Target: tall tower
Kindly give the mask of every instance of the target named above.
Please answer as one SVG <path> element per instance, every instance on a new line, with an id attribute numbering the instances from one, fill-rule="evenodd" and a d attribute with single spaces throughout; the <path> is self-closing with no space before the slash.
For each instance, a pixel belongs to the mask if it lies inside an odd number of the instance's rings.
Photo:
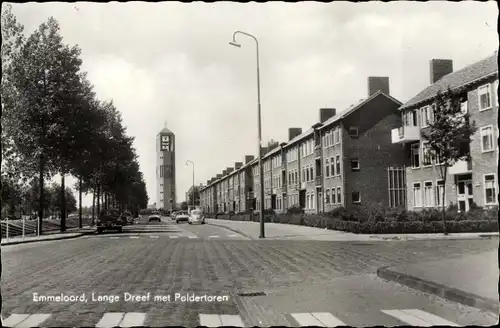
<path id="1" fill-rule="evenodd" d="M 159 132 L 156 138 L 156 155 L 157 159 L 156 164 L 156 181 L 157 197 L 156 208 L 158 209 L 162 208 L 166 210 L 174 209 L 176 204 L 175 159 L 175 135 L 169 129 L 168 130 L 165 123 L 165 128 Z"/>

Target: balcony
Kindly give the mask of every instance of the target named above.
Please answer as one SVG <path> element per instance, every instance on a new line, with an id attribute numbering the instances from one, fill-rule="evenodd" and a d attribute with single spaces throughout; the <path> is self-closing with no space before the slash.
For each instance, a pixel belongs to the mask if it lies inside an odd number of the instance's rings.
<path id="1" fill-rule="evenodd" d="M 318 186 L 322 186 L 322 176 L 316 176 L 315 179 L 315 185 Z"/>
<path id="2" fill-rule="evenodd" d="M 418 126 L 405 126 L 395 129 L 394 128 L 391 132 L 392 143 L 395 144 L 399 143 L 400 144 L 410 142 L 420 141 L 421 140 L 421 136 L 420 127 Z"/>
<path id="3" fill-rule="evenodd" d="M 450 172 L 448 173 L 452 175 L 463 174 L 471 173 L 472 171 L 472 162 L 470 161 L 463 160 L 457 162 L 447 170 Z"/>
<path id="4" fill-rule="evenodd" d="M 314 152 L 314 154 L 316 159 L 321 158 L 321 148 L 316 148 Z"/>

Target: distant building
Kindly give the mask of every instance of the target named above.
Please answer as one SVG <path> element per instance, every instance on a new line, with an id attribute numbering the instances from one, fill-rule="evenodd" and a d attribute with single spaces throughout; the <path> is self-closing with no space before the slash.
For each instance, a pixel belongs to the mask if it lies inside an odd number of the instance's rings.
<path id="1" fill-rule="evenodd" d="M 176 198 L 175 150 L 175 137 L 174 133 L 165 127 L 164 129 L 159 132 L 156 138 L 156 176 L 157 208 L 168 210 L 175 208 Z"/>

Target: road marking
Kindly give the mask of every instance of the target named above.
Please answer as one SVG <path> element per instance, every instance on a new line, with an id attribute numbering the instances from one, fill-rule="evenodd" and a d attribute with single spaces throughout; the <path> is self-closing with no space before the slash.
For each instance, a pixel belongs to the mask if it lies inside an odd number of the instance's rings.
<path id="1" fill-rule="evenodd" d="M 130 236 L 131 239 L 138 239 L 141 237 L 137 236 Z"/>
<path id="2" fill-rule="evenodd" d="M 189 239 L 196 239 L 199 237 L 195 236 L 188 236 Z"/>
<path id="3" fill-rule="evenodd" d="M 3 325 L 11 327 L 13 327 L 23 321 L 30 316 L 28 315 L 30 314 L 12 314 L 6 319 L 2 321 Z"/>
<path id="4" fill-rule="evenodd" d="M 150 236 L 150 238 L 159 238 L 159 236 Z"/>
<path id="5" fill-rule="evenodd" d="M 297 322 L 301 326 L 312 326 L 327 327 L 343 326 L 347 325 L 330 313 L 322 312 L 316 312 L 314 313 L 296 313 L 290 314 Z"/>
<path id="6" fill-rule="evenodd" d="M 327 327 L 346 326 L 348 326 L 346 324 L 334 316 L 330 313 L 311 313 L 314 317 L 323 323 Z"/>
<path id="7" fill-rule="evenodd" d="M 221 326 L 227 326 L 240 327 L 244 327 L 244 325 L 240 316 L 238 315 L 220 315 L 220 319 L 222 323 Z"/>
<path id="8" fill-rule="evenodd" d="M 17 324 L 16 327 L 24 327 L 28 328 L 32 327 L 36 327 L 46 320 L 52 315 L 50 314 L 32 314 L 27 318 L 23 321 Z M 3 323 L 7 326 L 9 325 L 7 324 Z"/>
<path id="9" fill-rule="evenodd" d="M 123 319 L 120 324 L 120 327 L 130 327 L 145 326 L 143 325 L 146 316 L 145 313 L 136 313 L 132 312 L 130 313 L 126 313 Z"/>
<path id="10" fill-rule="evenodd" d="M 459 326 L 458 324 L 448 321 L 442 318 L 427 312 L 421 310 L 415 309 L 404 309 L 400 310 L 382 310 L 382 312 L 412 326 L 421 326 L 428 327 L 436 325 Z"/>
<path id="11" fill-rule="evenodd" d="M 109 237 L 112 239 L 119 239 L 121 237 Z"/>
<path id="12" fill-rule="evenodd" d="M 222 326 L 222 322 L 221 319 L 219 315 L 211 314 L 199 314 L 199 316 L 200 326 L 211 327 L 217 327 Z"/>
<path id="13" fill-rule="evenodd" d="M 125 313 L 105 313 L 101 320 L 97 323 L 96 327 L 109 328 L 119 326 L 119 324 L 124 316 Z"/>
<path id="14" fill-rule="evenodd" d="M 240 236 L 235 234 L 232 234 L 228 235 L 228 237 L 238 237 Z"/>
<path id="15" fill-rule="evenodd" d="M 179 238 L 179 236 L 170 236 L 171 239 L 175 239 Z"/>
<path id="16" fill-rule="evenodd" d="M 217 235 L 211 235 L 213 236 L 209 236 L 209 238 L 219 238 L 219 236 Z"/>

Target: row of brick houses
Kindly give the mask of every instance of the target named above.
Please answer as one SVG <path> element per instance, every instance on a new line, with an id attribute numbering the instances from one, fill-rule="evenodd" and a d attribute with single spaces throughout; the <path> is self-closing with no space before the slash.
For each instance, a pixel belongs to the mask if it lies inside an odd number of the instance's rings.
<path id="1" fill-rule="evenodd" d="M 469 210 L 473 205 L 486 206 L 498 204 L 497 160 L 498 156 L 498 128 L 496 124 L 498 111 L 498 74 L 497 53 L 454 73 L 452 60 L 433 59 L 430 63 L 431 85 L 404 104 L 390 96 L 389 77 L 368 77 L 368 97 L 339 113 L 334 108 L 324 108 L 319 111 L 319 121 L 304 132 L 299 128 L 289 128 L 287 142 L 273 144 L 263 150 L 265 209 L 272 209 L 276 212 L 285 212 L 292 207 L 300 207 L 307 213 L 327 212 L 339 207 L 349 208 L 364 203 L 377 203 L 387 207 L 405 206 L 409 211 L 437 207 L 454 203 L 463 211 Z M 467 100 L 462 105 L 479 128 L 470 144 L 471 162 L 457 162 L 449 171 L 445 199 L 441 196 L 442 186 L 437 169 L 438 163 L 428 155 L 422 132 L 433 119 L 433 102 L 438 91 L 448 88 L 461 91 Z M 244 162 L 239 162 L 207 181 L 200 193 L 201 206 L 208 213 L 258 211 L 260 195 L 258 160 L 248 154 Z"/>

